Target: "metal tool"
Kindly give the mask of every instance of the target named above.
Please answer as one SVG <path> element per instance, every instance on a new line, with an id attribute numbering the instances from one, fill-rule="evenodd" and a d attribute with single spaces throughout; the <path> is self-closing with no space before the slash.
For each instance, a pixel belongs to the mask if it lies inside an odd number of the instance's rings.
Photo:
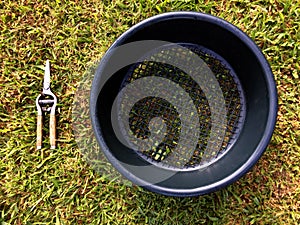
<path id="1" fill-rule="evenodd" d="M 38 113 L 37 118 L 37 149 L 41 149 L 42 147 L 42 139 L 43 117 L 44 112 L 50 112 L 50 143 L 51 149 L 55 149 L 56 145 L 56 119 L 55 115 L 57 100 L 56 96 L 53 94 L 50 88 L 50 64 L 48 59 L 46 62 L 43 87 L 42 93 L 36 98 L 36 104 Z"/>

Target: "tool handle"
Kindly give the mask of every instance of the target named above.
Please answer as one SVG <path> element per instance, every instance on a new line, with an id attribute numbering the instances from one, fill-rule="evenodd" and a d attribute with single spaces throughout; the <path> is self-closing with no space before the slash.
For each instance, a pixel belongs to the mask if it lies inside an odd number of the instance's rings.
<path id="1" fill-rule="evenodd" d="M 55 149 L 56 147 L 56 119 L 55 115 L 50 115 L 50 143 L 51 149 Z"/>
<path id="2" fill-rule="evenodd" d="M 37 144 L 37 149 L 41 149 L 42 147 L 42 125 L 43 127 L 42 121 L 42 117 L 43 119 L 42 115 L 38 115 L 37 118 L 37 141 L 36 146 Z"/>

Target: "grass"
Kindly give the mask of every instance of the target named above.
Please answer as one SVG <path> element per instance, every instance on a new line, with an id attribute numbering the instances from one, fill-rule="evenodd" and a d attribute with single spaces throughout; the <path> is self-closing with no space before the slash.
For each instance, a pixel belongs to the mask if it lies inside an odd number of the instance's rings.
<path id="1" fill-rule="evenodd" d="M 5 224 L 300 224 L 300 218 L 300 88 L 299 84 L 300 66 L 300 3 L 296 0 L 223 0 L 173 1 L 151 0 L 131 1 L 120 0 L 112 1 L 80 0 L 76 1 L 22 0 L 0 2 L 0 72 L 0 133 L 0 223 Z M 94 171 L 84 160 L 77 146 L 72 131 L 71 110 L 75 92 L 81 78 L 90 65 L 101 58 L 106 50 L 120 34 L 141 20 L 161 12 L 188 10 L 205 12 L 218 16 L 236 25 L 248 34 L 261 48 L 269 61 L 275 76 L 279 95 L 279 110 L 277 126 L 268 149 L 252 171 L 235 183 L 224 189 L 205 196 L 190 198 L 177 198 L 160 196 L 143 190 L 112 182 Z M 49 140 L 45 139 L 45 147 L 38 152 L 35 148 L 36 112 L 35 99 L 41 90 L 43 73 L 42 67 L 46 59 L 50 59 L 52 71 L 52 89 L 59 99 L 58 110 L 58 149 L 49 150 Z"/>

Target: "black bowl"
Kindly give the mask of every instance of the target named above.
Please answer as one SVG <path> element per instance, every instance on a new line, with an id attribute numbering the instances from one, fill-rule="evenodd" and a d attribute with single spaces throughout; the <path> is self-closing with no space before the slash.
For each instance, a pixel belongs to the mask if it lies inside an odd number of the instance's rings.
<path id="1" fill-rule="evenodd" d="M 277 111 L 277 92 L 274 77 L 267 61 L 258 47 L 248 36 L 235 26 L 219 18 L 207 14 L 192 12 L 171 12 L 152 17 L 134 26 L 119 37 L 106 53 L 99 65 L 92 85 L 90 99 L 90 114 L 95 136 L 102 150 L 108 159 L 119 172 L 134 183 L 144 187 L 149 190 L 166 195 L 177 196 L 194 196 L 209 193 L 230 184 L 246 173 L 259 159 L 267 147 L 272 135 L 276 121 Z M 140 45 L 140 48 L 131 47 L 134 54 L 128 54 L 129 59 L 115 50 L 122 46 L 144 40 L 156 40 L 174 43 L 185 43 L 207 49 L 208 52 L 212 52 L 221 57 L 236 75 L 235 80 L 240 88 L 242 107 L 240 114 L 242 118 L 237 126 L 238 128 L 231 133 L 236 134 L 231 144 L 226 146 L 226 150 L 219 159 L 204 165 L 181 169 L 165 166 L 162 161 L 155 161 L 148 156 L 144 156 L 118 139 L 111 120 L 113 102 L 124 85 L 124 81 L 134 66 L 131 62 L 138 61 L 158 46 L 154 44 Z M 112 74 L 112 68 L 123 60 L 123 67 Z"/>

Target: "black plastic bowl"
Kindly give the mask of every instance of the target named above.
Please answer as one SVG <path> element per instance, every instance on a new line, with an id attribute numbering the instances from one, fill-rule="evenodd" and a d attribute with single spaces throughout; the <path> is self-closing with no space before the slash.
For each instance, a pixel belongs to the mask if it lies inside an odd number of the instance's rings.
<path id="1" fill-rule="evenodd" d="M 219 18 L 207 14 L 192 12 L 171 12 L 152 17 L 134 26 L 119 37 L 107 52 L 98 67 L 92 86 L 90 100 L 90 114 L 95 135 L 102 150 L 108 159 L 117 170 L 134 183 L 144 187 L 149 190 L 166 195 L 177 196 L 194 196 L 212 192 L 232 183 L 248 171 L 259 159 L 267 147 L 272 135 L 276 121 L 277 111 L 277 92 L 274 77 L 267 61 L 258 47 L 248 36 L 235 26 Z M 135 151 L 123 145 L 117 138 L 112 127 L 111 116 L 111 110 L 113 102 L 119 92 L 129 68 L 125 67 L 116 73 L 104 84 L 104 75 L 110 66 L 115 64 L 119 57 L 114 57 L 114 49 L 125 44 L 143 40 L 160 40 L 175 43 L 189 43 L 199 45 L 216 53 L 226 60 L 236 74 L 243 90 L 246 113 L 237 139 L 227 152 L 217 161 L 199 169 L 175 171 L 147 160 Z M 140 170 L 135 168 L 147 166 L 147 170 Z M 167 179 L 160 180 L 159 176 L 166 176 Z M 143 55 L 137 54 L 137 59 Z M 158 180 L 160 182 L 151 182 Z"/>

